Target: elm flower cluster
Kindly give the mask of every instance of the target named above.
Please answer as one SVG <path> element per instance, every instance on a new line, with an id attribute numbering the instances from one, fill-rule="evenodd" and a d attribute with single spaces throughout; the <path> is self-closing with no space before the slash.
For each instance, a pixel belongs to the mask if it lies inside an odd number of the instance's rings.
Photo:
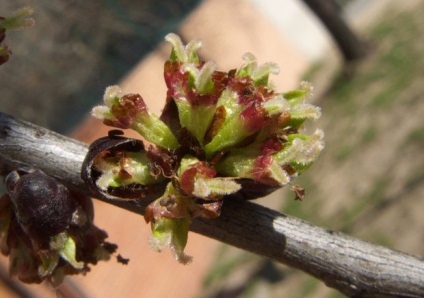
<path id="1" fill-rule="evenodd" d="M 319 118 L 321 113 L 319 108 L 307 102 L 312 92 L 312 85 L 302 81 L 300 89 L 283 93 L 277 92 L 269 81 L 270 74 L 277 74 L 280 68 L 274 63 L 258 64 L 255 57 L 249 53 L 243 56 L 245 63 L 241 68 L 225 72 L 217 70 L 215 62 L 200 60 L 197 51 L 201 46 L 201 42 L 193 39 L 185 46 L 177 35 L 170 33 L 165 38 L 172 46 L 172 52 L 164 67 L 164 76 L 167 88 L 166 103 L 160 118 L 151 112 L 139 94 L 123 94 L 118 86 L 107 87 L 104 97 L 104 105 L 93 108 L 92 115 L 108 125 L 122 129 L 131 129 L 137 131 L 149 145 L 145 148 L 143 141 L 126 138 L 115 132 L 108 137 L 102 138 L 92 145 L 85 162 L 89 174 L 81 175 L 92 190 L 107 198 L 120 199 L 154 199 L 146 209 L 145 221 L 151 223 L 153 234 L 149 242 L 154 249 L 160 251 L 169 246 L 178 262 L 187 263 L 192 259 L 184 253 L 189 227 L 194 217 L 215 218 L 219 216 L 223 202 L 228 199 L 252 199 L 263 196 L 289 183 L 312 164 L 324 147 L 323 132 L 318 130 L 311 134 L 304 134 L 300 129 L 306 120 Z"/>

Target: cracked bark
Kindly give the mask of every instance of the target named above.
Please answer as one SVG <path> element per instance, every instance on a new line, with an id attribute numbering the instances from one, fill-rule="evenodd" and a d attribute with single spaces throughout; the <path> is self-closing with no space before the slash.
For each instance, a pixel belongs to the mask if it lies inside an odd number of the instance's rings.
<path id="1" fill-rule="evenodd" d="M 416 257 L 365 242 L 343 234 L 318 227 L 299 219 L 286 215 L 251 202 L 242 202 L 226 201 L 219 219 L 195 219 L 190 230 L 195 232 L 302 270 L 318 278 L 328 285 L 351 297 L 424 297 L 424 261 Z M 81 193 L 90 194 L 80 177 L 80 168 L 87 151 L 87 145 L 24 121 L 16 119 L 0 112 L 0 174 L 5 175 L 11 170 L 24 166 L 35 167 L 60 180 L 71 188 Z M 124 201 L 110 200 L 105 202 L 142 215 L 149 201 L 135 200 Z"/>

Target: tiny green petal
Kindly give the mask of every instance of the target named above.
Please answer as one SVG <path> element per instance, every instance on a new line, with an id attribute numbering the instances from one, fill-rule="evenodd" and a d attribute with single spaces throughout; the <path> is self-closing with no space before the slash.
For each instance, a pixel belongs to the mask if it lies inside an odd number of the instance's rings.
<path id="1" fill-rule="evenodd" d="M 283 186 L 289 183 L 291 179 L 287 172 L 281 168 L 281 166 L 274 160 L 271 165 L 267 168 L 271 175 L 270 176 L 276 181 L 277 181 L 280 186 Z"/>
<path id="2" fill-rule="evenodd" d="M 170 33 L 165 36 L 165 40 L 171 43 L 172 47 L 172 53 L 171 51 L 170 61 L 173 62 L 177 61 L 185 63 L 189 62 L 190 63 L 198 63 L 199 61 L 197 51 L 202 45 L 201 41 L 196 39 L 191 41 L 184 47 L 180 37 L 174 33 Z"/>
<path id="3" fill-rule="evenodd" d="M 120 87 L 116 85 L 114 85 L 106 88 L 105 91 L 103 98 L 103 100 L 107 107 L 111 107 L 116 104 L 118 104 L 119 100 L 122 95 L 122 91 Z"/>
<path id="4" fill-rule="evenodd" d="M 72 237 L 68 237 L 64 244 L 63 248 L 58 252 L 60 256 L 72 266 L 76 269 L 81 269 L 85 266 L 83 262 L 78 262 L 76 259 L 76 245 Z"/>
<path id="5" fill-rule="evenodd" d="M 96 185 L 101 189 L 105 191 L 106 191 L 108 187 L 117 187 L 121 186 L 121 182 L 117 174 L 112 171 L 116 168 L 115 166 L 111 166 L 110 170 L 109 170 L 101 175 L 96 182 Z"/>
<path id="6" fill-rule="evenodd" d="M 59 255 L 56 253 L 48 253 L 47 255 L 41 254 L 40 253 L 40 258 L 42 263 L 38 268 L 38 272 L 40 276 L 40 277 L 44 277 L 48 275 L 51 275 L 56 267 L 59 261 Z"/>
<path id="7" fill-rule="evenodd" d="M 49 244 L 51 249 L 55 251 L 59 251 L 60 250 L 64 247 L 64 243 L 65 243 L 68 237 L 67 233 L 65 232 L 63 232 L 55 236 L 51 239 Z"/>
<path id="8" fill-rule="evenodd" d="M 292 101 L 298 99 L 303 99 L 304 97 L 307 93 L 305 90 L 293 90 L 283 93 L 284 98 L 285 98 L 290 101 Z"/>
<path id="9" fill-rule="evenodd" d="M 255 85 L 261 85 L 268 86 L 268 79 L 270 74 L 278 74 L 280 70 L 277 64 L 270 62 L 268 62 L 256 68 L 253 72 L 251 76 L 254 81 Z"/>
<path id="10" fill-rule="evenodd" d="M 76 245 L 73 239 L 66 232 L 62 232 L 51 239 L 50 244 L 51 249 L 56 251 L 60 256 L 72 266 L 76 269 L 82 269 L 85 263 L 76 261 Z"/>
<path id="11" fill-rule="evenodd" d="M 252 178 L 251 170 L 254 166 L 255 161 L 257 157 L 257 155 L 251 153 L 246 151 L 244 152 L 240 149 L 233 149 L 229 155 L 224 158 L 218 163 L 215 166 L 219 173 L 227 176 L 245 178 Z"/>
<path id="12" fill-rule="evenodd" d="M 312 84 L 310 82 L 306 81 L 302 81 L 300 84 L 302 91 L 303 89 L 306 93 L 305 96 L 305 100 L 309 100 L 312 97 L 314 88 Z"/>
<path id="13" fill-rule="evenodd" d="M 191 77 L 194 82 L 194 86 L 196 90 L 201 94 L 207 94 L 212 92 L 214 86 L 213 82 L 211 78 L 212 75 L 215 71 L 217 67 L 215 63 L 211 61 L 209 61 L 203 65 L 203 67 L 199 70 L 194 63 L 186 63 L 182 65 L 182 70 L 189 72 Z"/>
<path id="14" fill-rule="evenodd" d="M 191 106 L 187 101 L 183 100 L 175 99 L 178 110 L 181 126 L 187 128 L 196 138 L 202 144 L 206 132 L 213 118 L 215 111 L 215 107 L 208 105 L 203 105 Z"/>
<path id="15" fill-rule="evenodd" d="M 181 159 L 180 166 L 178 170 L 178 176 L 180 176 L 181 178 L 182 173 L 187 170 L 190 166 L 200 161 L 199 160 L 199 159 L 195 157 L 188 155 L 186 155 Z"/>
<path id="16" fill-rule="evenodd" d="M 167 149 L 176 149 L 179 147 L 179 143 L 167 125 L 163 122 L 154 114 L 147 110 L 147 113 L 143 114 L 140 113 L 136 118 L 136 120 L 131 128 L 135 130 L 147 140 L 157 145 Z"/>
<path id="17" fill-rule="evenodd" d="M 195 179 L 193 195 L 202 198 L 206 198 L 211 195 L 228 195 L 236 192 L 241 189 L 241 185 L 234 181 L 228 178 L 212 178 L 210 179 L 199 177 Z"/>
<path id="18" fill-rule="evenodd" d="M 186 46 L 185 49 L 187 60 L 187 62 L 196 63 L 200 62 L 199 61 L 199 58 L 197 52 L 197 51 L 200 47 L 201 49 L 202 43 L 200 40 L 194 39 L 195 40 L 191 40 Z"/>
<path id="19" fill-rule="evenodd" d="M 179 36 L 173 33 L 170 33 L 165 36 L 165 40 L 171 43 L 172 47 L 171 58 L 170 56 L 170 61 L 175 61 L 186 62 L 187 60 L 184 46 Z"/>
<path id="20" fill-rule="evenodd" d="M 321 114 L 321 109 L 318 107 L 311 104 L 305 103 L 301 103 L 291 107 L 291 118 L 294 119 L 312 119 L 316 120 L 320 118 Z"/>
<path id="21" fill-rule="evenodd" d="M 252 53 L 248 52 L 249 53 L 245 53 L 242 57 L 242 59 L 246 61 L 246 65 L 239 69 L 236 74 L 237 77 L 250 76 L 251 76 L 254 71 L 257 67 L 257 63 L 256 58 Z"/>
<path id="22" fill-rule="evenodd" d="M 105 106 L 97 106 L 93 108 L 91 112 L 92 116 L 100 120 L 106 120 L 104 119 L 113 120 L 115 117 L 111 112 L 109 107 Z"/>
<path id="23" fill-rule="evenodd" d="M 263 103 L 263 106 L 267 111 L 270 117 L 276 114 L 280 114 L 284 112 L 289 112 L 290 110 L 290 105 L 288 101 L 281 95 L 278 95 Z"/>
<path id="24" fill-rule="evenodd" d="M 195 86 L 197 91 L 202 94 L 207 94 L 212 92 L 214 86 L 213 82 L 211 78 L 212 74 L 216 71 L 217 66 L 214 62 L 210 61 L 209 61 L 204 64 L 195 80 Z"/>
<path id="25" fill-rule="evenodd" d="M 199 74 L 200 70 L 197 68 L 195 64 L 191 63 L 184 63 L 183 65 L 182 63 L 181 69 L 186 72 L 189 72 L 190 74 L 193 78 L 194 81 Z"/>
<path id="26" fill-rule="evenodd" d="M 229 90 L 224 90 L 221 95 L 218 101 L 217 106 L 224 106 L 226 113 L 226 117 L 225 121 L 213 139 L 205 147 L 205 151 L 208 158 L 218 151 L 223 149 L 234 145 L 238 143 L 244 139 L 252 133 L 245 129 L 242 121 L 239 116 L 245 107 L 237 103 L 238 96 L 237 93 Z"/>
<path id="27" fill-rule="evenodd" d="M 152 249 L 156 251 L 161 251 L 169 246 L 177 261 L 183 264 L 187 264 L 191 262 L 192 258 L 184 253 L 184 249 L 187 243 L 188 234 L 188 230 L 190 225 L 190 220 L 186 218 L 176 219 L 158 218 L 152 224 L 152 228 L 153 236 L 149 238 L 149 243 Z"/>
<path id="28" fill-rule="evenodd" d="M 293 162 L 305 165 L 313 162 L 318 156 L 324 147 L 324 140 L 323 142 L 324 135 L 323 131 L 318 129 L 311 136 L 303 135 L 298 134 L 289 136 L 289 141 L 283 149 L 279 152 L 274 155 L 274 159 L 281 165 L 288 164 Z"/>
<path id="29" fill-rule="evenodd" d="M 305 165 L 313 162 L 318 156 L 324 148 L 324 133 L 322 130 L 318 129 L 314 132 L 314 134 L 310 136 L 309 135 L 306 141 L 304 141 L 303 146 L 302 154 L 298 155 L 298 156 L 294 161 L 298 163 L 303 164 Z"/>
<path id="30" fill-rule="evenodd" d="M 237 77 L 249 76 L 253 79 L 256 86 L 261 85 L 268 86 L 268 79 L 270 74 L 279 74 L 279 66 L 275 63 L 270 62 L 262 65 L 258 66 L 256 57 L 251 53 L 245 53 L 242 58 L 246 61 L 246 65 L 239 69 L 236 74 Z"/>
<path id="31" fill-rule="evenodd" d="M 135 183 L 143 185 L 147 185 L 158 182 L 158 180 L 153 178 L 150 174 L 149 165 L 149 160 L 144 152 L 127 152 L 120 159 L 113 157 L 102 159 L 97 159 L 93 166 L 102 174 L 96 181 L 96 185 L 101 189 L 106 191 L 108 187 L 120 187 Z M 123 169 L 130 177 L 121 177 L 119 174 L 122 167 L 122 160 L 126 167 Z"/>
<path id="32" fill-rule="evenodd" d="M 35 22 L 32 18 L 28 18 L 33 14 L 33 9 L 29 7 L 25 7 L 21 9 L 20 9 L 13 14 L 12 16 L 1 21 L 0 22 L 0 29 L 5 29 L 9 30 L 16 29 L 33 26 Z"/>
<path id="33" fill-rule="evenodd" d="M 299 90 L 293 90 L 282 94 L 289 101 L 291 105 L 295 105 L 308 100 L 312 97 L 313 93 L 313 85 L 310 83 L 306 81 L 302 81 L 300 84 L 301 89 Z"/>

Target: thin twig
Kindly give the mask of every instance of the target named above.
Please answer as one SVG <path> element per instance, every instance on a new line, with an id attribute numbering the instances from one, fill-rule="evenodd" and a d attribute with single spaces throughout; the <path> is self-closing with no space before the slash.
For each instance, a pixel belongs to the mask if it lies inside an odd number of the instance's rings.
<path id="1" fill-rule="evenodd" d="M 220 217 L 212 220 L 196 219 L 191 227 L 193 231 L 254 253 L 261 255 L 302 270 L 318 278 L 330 286 L 349 296 L 420 297 L 424 297 L 424 263 L 421 259 L 362 241 L 337 232 L 326 230 L 290 216 L 282 214 L 251 202 L 238 202 L 226 201 Z M 0 113 L 0 174 L 4 175 L 15 168 L 26 165 L 38 168 L 57 178 L 75 190 L 88 194 L 88 190 L 80 178 L 80 167 L 87 151 L 87 145 L 7 115 Z M 120 201 L 114 200 L 109 203 L 142 215 L 148 202 L 137 200 Z"/>

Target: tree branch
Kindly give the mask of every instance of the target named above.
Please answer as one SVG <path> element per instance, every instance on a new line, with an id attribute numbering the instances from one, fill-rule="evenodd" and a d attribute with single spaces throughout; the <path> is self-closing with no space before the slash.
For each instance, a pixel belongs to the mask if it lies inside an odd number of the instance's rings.
<path id="1" fill-rule="evenodd" d="M 337 3 L 333 0 L 321 1 L 323 0 L 303 0 L 304 3 L 315 13 L 332 36 L 340 50 L 346 62 L 356 61 L 365 57 L 368 52 L 367 44 L 356 35 L 342 17 L 340 12 L 337 7 Z"/>
<path id="2" fill-rule="evenodd" d="M 326 230 L 290 216 L 282 214 L 251 202 L 237 203 L 226 201 L 219 219 L 196 219 L 192 225 L 193 231 L 240 248 L 275 260 L 302 270 L 318 278 L 330 286 L 349 296 L 373 296 L 377 295 L 403 297 L 421 297 L 424 293 L 424 262 L 418 258 L 359 240 L 337 232 Z M 0 174 L 5 175 L 12 170 L 25 165 L 36 167 L 55 177 L 73 189 L 88 195 L 88 191 L 80 177 L 80 167 L 87 151 L 87 145 L 7 115 L 0 112 Z M 115 200 L 106 202 L 143 215 L 145 207 L 148 203 L 140 200 L 120 201 Z"/>

